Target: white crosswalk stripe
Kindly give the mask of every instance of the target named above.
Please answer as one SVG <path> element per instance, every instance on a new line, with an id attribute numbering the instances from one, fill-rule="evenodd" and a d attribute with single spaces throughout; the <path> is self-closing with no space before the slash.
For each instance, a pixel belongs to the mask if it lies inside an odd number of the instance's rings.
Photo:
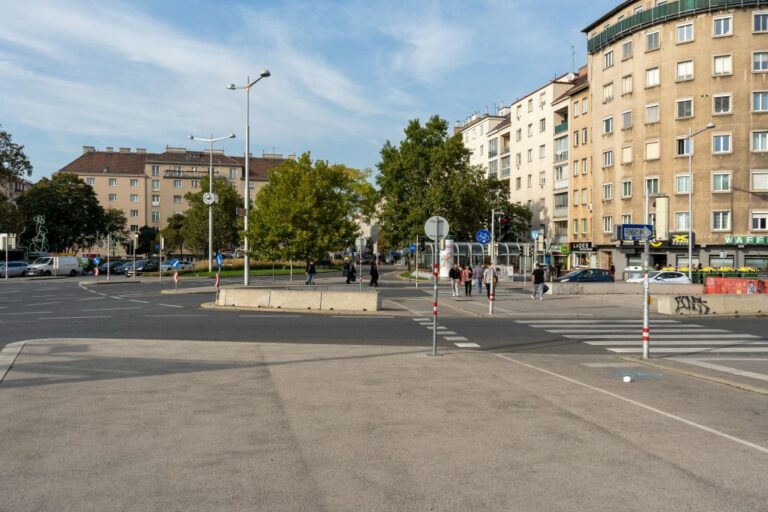
<path id="1" fill-rule="evenodd" d="M 685 323 L 671 319 L 653 319 L 650 323 L 650 353 L 671 354 L 713 353 L 756 354 L 764 354 L 768 352 L 768 340 L 755 335 L 735 333 L 725 329 L 708 328 L 702 325 Z M 596 347 L 600 347 L 612 352 L 622 354 L 642 354 L 642 320 L 632 319 L 564 319 L 552 320 L 530 319 L 517 322 Z"/>

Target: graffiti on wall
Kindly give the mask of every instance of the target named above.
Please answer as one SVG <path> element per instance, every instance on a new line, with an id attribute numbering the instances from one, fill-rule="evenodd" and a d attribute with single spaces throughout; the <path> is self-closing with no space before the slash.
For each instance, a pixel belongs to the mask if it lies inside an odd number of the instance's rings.
<path id="1" fill-rule="evenodd" d="M 710 308 L 702 298 L 698 296 L 675 296 L 676 304 L 676 313 L 683 312 L 707 315 L 710 313 Z"/>

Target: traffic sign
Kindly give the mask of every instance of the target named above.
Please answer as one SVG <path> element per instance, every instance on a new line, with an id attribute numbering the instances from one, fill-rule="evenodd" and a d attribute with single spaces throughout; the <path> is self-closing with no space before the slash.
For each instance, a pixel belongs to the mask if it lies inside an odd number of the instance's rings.
<path id="1" fill-rule="evenodd" d="M 410 243 L 408 249 L 411 254 L 414 254 L 416 251 L 416 244 L 412 243 Z"/>
<path id="2" fill-rule="evenodd" d="M 489 243 L 491 240 L 491 235 L 489 231 L 485 229 L 481 229 L 477 231 L 476 236 L 476 241 L 479 243 L 484 245 Z"/>
<path id="3" fill-rule="evenodd" d="M 217 255 L 216 253 L 216 263 L 218 267 L 221 267 L 222 265 L 222 261 L 223 259 L 222 254 L 218 253 Z"/>
<path id="4" fill-rule="evenodd" d="M 530 235 L 530 236 L 533 240 L 537 240 L 539 238 L 539 234 L 540 234 L 539 230 L 531 230 Z"/>
<path id="5" fill-rule="evenodd" d="M 99 265 L 101 261 L 99 257 L 95 256 L 92 260 L 94 264 L 98 266 Z"/>
<path id="6" fill-rule="evenodd" d="M 208 206 L 213 205 L 217 200 L 217 195 L 214 193 L 207 192 L 203 194 L 203 203 Z"/>
<path id="7" fill-rule="evenodd" d="M 437 216 L 433 216 L 428 219 L 425 224 L 425 233 L 432 241 L 438 241 L 446 238 L 449 232 L 449 224 L 443 217 Z"/>
<path id="8" fill-rule="evenodd" d="M 170 263 L 171 267 L 176 268 L 178 268 L 180 265 L 180 263 L 178 259 L 173 259 Z"/>
<path id="9" fill-rule="evenodd" d="M 621 226 L 621 240 L 643 241 L 650 240 L 653 236 L 653 225 L 629 224 L 625 224 Z"/>

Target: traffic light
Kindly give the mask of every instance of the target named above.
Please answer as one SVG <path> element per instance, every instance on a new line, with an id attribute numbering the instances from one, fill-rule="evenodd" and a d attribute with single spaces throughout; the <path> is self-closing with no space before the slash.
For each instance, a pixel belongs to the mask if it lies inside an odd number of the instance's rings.
<path id="1" fill-rule="evenodd" d="M 510 218 L 506 212 L 502 212 L 499 218 L 500 225 L 499 232 L 499 241 L 502 242 L 506 241 L 509 235 L 510 225 Z"/>

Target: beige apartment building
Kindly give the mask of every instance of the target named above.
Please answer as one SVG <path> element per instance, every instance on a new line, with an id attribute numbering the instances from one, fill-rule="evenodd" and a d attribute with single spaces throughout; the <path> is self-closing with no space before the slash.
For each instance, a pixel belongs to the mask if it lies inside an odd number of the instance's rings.
<path id="1" fill-rule="evenodd" d="M 688 242 L 693 243 L 693 265 L 768 268 L 768 4 L 761 0 L 697 0 L 669 1 L 634 0 L 623 2 L 583 30 L 587 35 L 592 127 L 592 226 L 591 241 L 601 267 L 615 264 L 618 272 L 627 265 L 641 265 L 642 249 L 637 243 L 616 241 L 613 230 L 620 224 L 654 224 L 656 238 L 651 244 L 651 265 L 688 266 Z M 582 209 L 573 205 L 571 223 L 584 218 Z M 690 222 L 694 236 L 687 240 Z M 689 209 L 689 190 L 694 205 Z M 575 228 L 570 240 L 576 241 Z"/>
<path id="2" fill-rule="evenodd" d="M 58 171 L 76 174 L 94 189 L 98 199 L 104 208 L 117 208 L 125 213 L 129 230 L 135 232 L 145 225 L 161 229 L 167 225 L 167 219 L 176 213 L 184 213 L 189 207 L 184 194 L 200 191 L 202 179 L 208 175 L 210 155 L 208 151 L 190 151 L 184 148 L 167 147 L 162 153 L 149 153 L 144 149 L 119 148 L 116 152 L 111 146 L 100 152 L 91 146 L 84 146 L 82 155 Z M 221 151 L 213 150 L 213 171 L 215 176 L 225 178 L 242 196 L 244 192 L 244 158 L 227 156 Z M 252 202 L 259 189 L 266 184 L 269 170 L 277 166 L 284 161 L 281 155 L 264 155 L 260 157 L 252 157 L 249 163 L 251 198 Z"/>

